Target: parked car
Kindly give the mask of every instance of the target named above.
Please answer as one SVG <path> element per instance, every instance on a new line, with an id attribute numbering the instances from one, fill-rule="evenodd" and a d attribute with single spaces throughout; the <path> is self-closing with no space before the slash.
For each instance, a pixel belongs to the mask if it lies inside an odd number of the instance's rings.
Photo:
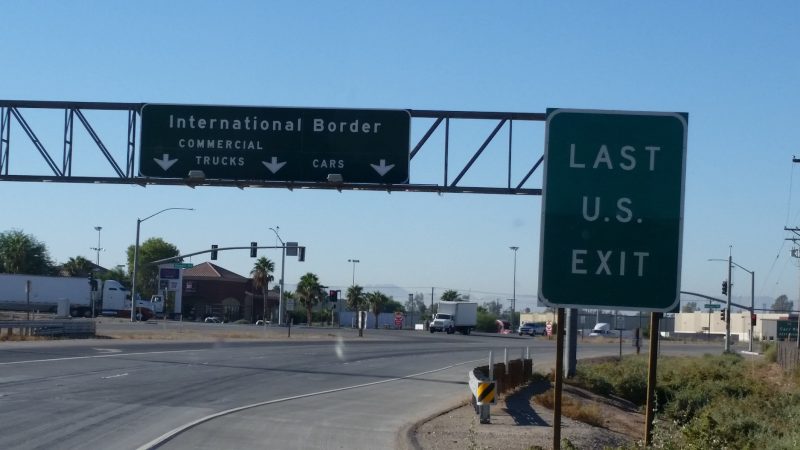
<path id="1" fill-rule="evenodd" d="M 219 317 L 213 316 L 209 316 L 204 319 L 205 324 L 206 323 L 223 323 L 223 322 Z"/>
<path id="2" fill-rule="evenodd" d="M 534 336 L 538 335 L 545 336 L 546 334 L 546 329 L 545 324 L 537 323 L 522 323 L 518 328 L 518 332 L 520 336 L 525 335 Z"/>
<path id="3" fill-rule="evenodd" d="M 535 336 L 535 332 L 534 327 L 532 323 L 522 323 L 518 328 L 518 333 L 520 336 L 524 335 Z"/>

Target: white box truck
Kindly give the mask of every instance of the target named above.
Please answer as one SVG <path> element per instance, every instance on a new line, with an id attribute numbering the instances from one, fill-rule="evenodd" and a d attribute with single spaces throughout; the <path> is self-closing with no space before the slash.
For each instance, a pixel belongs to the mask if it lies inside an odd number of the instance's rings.
<path id="1" fill-rule="evenodd" d="M 439 301 L 437 312 L 429 326 L 429 330 L 432 334 L 437 331 L 443 331 L 452 334 L 457 331 L 465 335 L 469 335 L 471 331 L 477 324 L 477 308 L 478 304 L 473 302 L 445 301 Z"/>
<path id="2" fill-rule="evenodd" d="M 88 279 L 83 277 L 66 277 L 11 274 L 0 274 L 0 309 L 26 311 L 56 312 L 60 301 L 68 301 L 70 317 L 92 317 L 92 302 L 95 302 L 94 315 L 130 316 L 131 300 L 130 291 L 116 280 L 97 280 L 97 291 L 93 291 Z M 145 321 L 156 313 L 156 307 L 163 307 L 163 301 L 157 304 L 140 300 L 137 304 L 137 316 Z"/>

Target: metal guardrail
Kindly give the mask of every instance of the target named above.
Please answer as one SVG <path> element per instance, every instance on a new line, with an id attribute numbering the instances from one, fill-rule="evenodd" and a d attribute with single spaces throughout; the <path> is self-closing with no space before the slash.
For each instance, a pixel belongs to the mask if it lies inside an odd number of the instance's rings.
<path id="1" fill-rule="evenodd" d="M 20 321 L 0 321 L 0 333 L 4 330 L 8 330 L 3 334 L 8 337 L 14 334 L 13 330 L 17 329 L 20 335 L 31 336 L 94 336 L 96 333 L 96 324 L 92 321 L 56 320 L 22 320 Z"/>

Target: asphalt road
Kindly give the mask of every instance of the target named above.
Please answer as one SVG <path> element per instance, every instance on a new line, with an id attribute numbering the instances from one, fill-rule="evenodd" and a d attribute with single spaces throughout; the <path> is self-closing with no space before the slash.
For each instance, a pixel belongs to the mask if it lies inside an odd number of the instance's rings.
<path id="1" fill-rule="evenodd" d="M 358 338 L 351 329 L 335 329 L 316 340 L 196 342 L 131 342 L 111 340 L 5 343 L 0 346 L 0 449 L 37 448 L 55 449 L 84 448 L 124 449 L 145 448 L 197 449 L 242 448 L 306 449 L 357 449 L 398 448 L 398 436 L 404 428 L 468 397 L 467 374 L 474 366 L 487 364 L 490 349 L 500 362 L 507 347 L 511 358 L 518 358 L 529 346 L 535 369 L 554 365 L 555 342 L 539 338 L 474 334 L 466 336 L 403 331 L 369 330 L 366 338 Z M 615 343 L 579 345 L 579 358 L 619 352 Z M 678 346 L 675 351 L 692 353 L 719 352 L 717 347 Z M 622 348 L 626 354 L 634 351 L 629 343 Z M 307 332 L 297 328 L 293 336 Z M 668 345 L 661 352 L 672 352 Z"/>

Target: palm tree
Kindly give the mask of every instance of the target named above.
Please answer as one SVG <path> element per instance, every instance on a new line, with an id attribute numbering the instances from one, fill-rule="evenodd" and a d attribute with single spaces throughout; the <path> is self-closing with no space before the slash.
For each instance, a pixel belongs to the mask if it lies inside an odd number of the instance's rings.
<path id="1" fill-rule="evenodd" d="M 307 314 L 307 322 L 310 327 L 312 321 L 312 310 L 315 305 L 319 303 L 324 296 L 322 285 L 320 283 L 317 275 L 309 272 L 302 276 L 295 291 L 295 298 L 306 308 Z"/>
<path id="2" fill-rule="evenodd" d="M 346 305 L 348 309 L 354 311 L 358 314 L 366 306 L 366 298 L 362 287 L 358 285 L 353 285 L 347 289 L 346 296 Z M 359 323 L 359 336 L 363 336 L 363 323 Z"/>
<path id="3" fill-rule="evenodd" d="M 375 324 L 374 328 L 378 330 L 378 318 L 384 307 L 388 303 L 390 299 L 386 295 L 379 291 L 375 291 L 367 294 L 366 293 L 367 301 L 375 317 Z"/>
<path id="4" fill-rule="evenodd" d="M 89 260 L 82 256 L 78 256 L 69 258 L 68 262 L 63 264 L 62 269 L 67 275 L 72 277 L 83 276 L 87 276 L 92 270 L 94 265 Z"/>
<path id="5" fill-rule="evenodd" d="M 267 301 L 267 295 L 269 282 L 274 280 L 274 276 L 272 274 L 275 268 L 274 262 L 265 257 L 261 256 L 255 263 L 253 268 L 250 273 L 253 281 L 253 285 L 255 289 L 261 289 L 263 297 L 263 313 L 262 318 L 266 323 Z"/>
<path id="6" fill-rule="evenodd" d="M 455 290 L 446 290 L 441 296 L 441 300 L 444 301 L 462 301 L 462 299 L 461 294 L 460 294 Z"/>

